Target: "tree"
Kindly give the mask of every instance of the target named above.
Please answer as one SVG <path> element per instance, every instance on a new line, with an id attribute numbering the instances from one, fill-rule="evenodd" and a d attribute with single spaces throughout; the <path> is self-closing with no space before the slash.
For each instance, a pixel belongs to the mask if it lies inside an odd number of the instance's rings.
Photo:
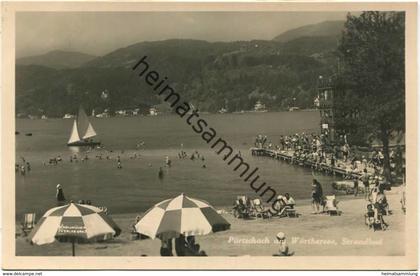
<path id="1" fill-rule="evenodd" d="M 351 114 L 357 111 L 358 117 L 353 119 L 364 133 L 368 133 L 368 141 L 378 140 L 382 142 L 384 158 L 384 175 L 388 181 L 391 181 L 389 153 L 390 140 L 401 134 L 405 131 L 405 69 L 404 65 L 405 41 L 405 14 L 401 12 L 363 12 L 359 17 L 348 14 L 347 19 L 339 48 L 340 59 L 342 67 L 338 75 L 340 95 L 338 102 L 342 102 L 341 106 L 348 105 L 344 109 L 341 120 L 346 121 L 351 121 Z M 353 123 L 346 128 L 355 127 Z"/>

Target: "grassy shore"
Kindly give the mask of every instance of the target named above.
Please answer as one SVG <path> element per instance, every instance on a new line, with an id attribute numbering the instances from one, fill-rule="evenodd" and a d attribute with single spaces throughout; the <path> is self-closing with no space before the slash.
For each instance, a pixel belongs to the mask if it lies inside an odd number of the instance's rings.
<path id="1" fill-rule="evenodd" d="M 312 209 L 308 201 L 298 201 L 296 208 L 301 215 L 297 218 L 280 218 L 245 220 L 235 218 L 229 212 L 231 208 L 217 208 L 227 211 L 222 214 L 231 224 L 231 229 L 228 231 L 196 237 L 196 240 L 209 256 L 240 256 L 244 255 L 261 256 L 270 256 L 278 250 L 278 246 L 275 242 L 275 235 L 280 231 L 285 232 L 291 250 L 295 252 L 295 256 L 399 256 L 405 254 L 404 241 L 395 237 L 405 237 L 405 216 L 401 209 L 399 188 L 394 188 L 386 194 L 393 215 L 383 217 L 390 227 L 385 231 L 372 231 L 364 223 L 364 216 L 366 209 L 366 200 L 362 197 L 338 196 L 339 203 L 338 207 L 342 212 L 341 216 L 330 216 L 322 214 L 311 214 Z M 76 255 L 83 256 L 159 256 L 160 240 L 131 240 L 131 226 L 136 214 L 116 214 L 111 216 L 123 231 L 120 236 L 109 242 L 76 245 Z M 42 246 L 30 245 L 24 236 L 16 235 L 16 256 L 62 256 L 71 255 L 71 244 L 57 242 Z M 18 226 L 16 232 L 20 233 Z"/>

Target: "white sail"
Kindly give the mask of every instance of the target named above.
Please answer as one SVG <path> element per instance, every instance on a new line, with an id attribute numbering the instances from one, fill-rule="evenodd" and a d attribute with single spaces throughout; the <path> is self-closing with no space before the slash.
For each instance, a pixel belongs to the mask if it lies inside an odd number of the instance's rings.
<path id="1" fill-rule="evenodd" d="M 88 117 L 82 107 L 80 107 L 78 112 L 77 117 L 74 122 L 71 135 L 68 144 L 72 144 L 78 142 L 87 142 L 86 139 L 93 137 L 97 135 L 92 125 L 89 121 Z"/>
<path id="2" fill-rule="evenodd" d="M 71 134 L 70 138 L 68 142 L 68 144 L 80 141 L 82 139 L 80 139 L 77 127 L 77 123 L 75 119 L 73 125 Z"/>
<path id="3" fill-rule="evenodd" d="M 89 121 L 89 124 L 85 134 L 84 133 L 83 139 L 91 138 L 92 137 L 96 136 L 96 133 L 94 129 L 93 128 L 93 127 Z"/>

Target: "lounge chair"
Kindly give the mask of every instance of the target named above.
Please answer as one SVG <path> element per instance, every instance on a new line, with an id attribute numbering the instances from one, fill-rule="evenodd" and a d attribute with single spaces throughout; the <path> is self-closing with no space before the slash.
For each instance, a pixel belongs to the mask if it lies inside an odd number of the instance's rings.
<path id="1" fill-rule="evenodd" d="M 332 216 L 335 215 L 341 215 L 341 214 L 337 207 L 338 202 L 336 199 L 335 195 L 325 196 L 325 204 L 324 211 L 328 213 L 328 214 Z"/>
<path id="2" fill-rule="evenodd" d="M 298 217 L 298 213 L 297 213 L 296 209 L 293 208 L 295 207 L 287 206 L 286 206 L 284 211 L 287 217 L 294 218 Z"/>
<path id="3" fill-rule="evenodd" d="M 251 203 L 252 203 L 252 208 L 254 212 L 256 217 L 266 218 L 270 218 L 271 216 L 269 210 L 266 208 L 264 206 L 261 201 L 261 199 L 257 198 L 258 199 L 254 199 Z"/>
<path id="4" fill-rule="evenodd" d="M 284 196 L 280 195 L 277 198 L 277 204 L 275 207 L 276 210 L 279 210 L 276 216 L 281 217 L 298 217 L 298 215 L 295 209 L 294 208 L 294 204 L 286 204 L 287 200 Z"/>
<path id="5" fill-rule="evenodd" d="M 25 237 L 26 236 L 32 231 L 36 224 L 36 214 L 34 213 L 28 213 L 24 215 L 24 221 L 22 224 L 22 231 Z"/>

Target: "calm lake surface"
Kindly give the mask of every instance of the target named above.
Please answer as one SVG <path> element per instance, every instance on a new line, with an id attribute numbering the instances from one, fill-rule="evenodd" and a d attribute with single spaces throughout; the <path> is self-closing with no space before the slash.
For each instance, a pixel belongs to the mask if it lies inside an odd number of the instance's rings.
<path id="1" fill-rule="evenodd" d="M 36 212 L 39 217 L 48 209 L 55 206 L 56 185 L 61 183 L 67 200 L 90 199 L 94 205 L 107 207 L 110 213 L 134 213 L 144 211 L 159 201 L 176 196 L 183 192 L 189 196 L 205 200 L 216 206 L 231 206 L 237 195 L 245 195 L 256 197 L 254 191 L 212 149 L 181 119 L 176 115 L 141 117 L 90 118 L 98 135 L 96 139 L 101 141 L 111 153 L 105 150 L 96 150 L 87 153 L 90 159 L 86 162 L 70 162 L 70 156 L 76 151 L 66 146 L 74 119 L 56 119 L 38 120 L 16 119 L 16 129 L 21 134 L 16 136 L 16 162 L 21 162 L 21 156 L 31 163 L 32 171 L 25 176 L 16 173 L 16 216 L 20 219 L 25 212 Z M 257 134 L 267 135 L 270 140 L 277 144 L 280 135 L 287 135 L 295 133 L 319 131 L 319 112 L 283 112 L 232 114 L 212 114 L 200 115 L 216 130 L 218 135 L 227 141 L 234 148 L 241 151 L 243 157 L 250 165 L 259 167 L 260 178 L 279 193 L 289 192 L 296 200 L 310 198 L 312 174 L 310 170 L 267 158 L 250 156 L 249 150 Z M 185 159 L 180 160 L 177 156 L 182 147 L 189 154 L 196 150 L 205 157 L 205 161 Z M 331 192 L 332 177 L 320 175 L 316 177 L 322 182 L 325 192 Z M 49 159 L 60 155 L 63 161 L 56 166 L 44 165 Z M 173 162 L 169 169 L 163 166 L 167 154 Z M 161 181 L 158 177 L 159 166 L 164 168 L 165 176 Z M 111 160 L 94 158 L 100 153 L 111 156 Z M 120 154 L 123 168 L 117 169 L 116 158 Z M 143 140 L 146 145 L 141 149 L 136 151 L 136 144 Z M 137 159 L 129 159 L 136 153 L 140 153 L 141 157 Z M 79 156 L 85 156 L 84 152 L 78 152 Z M 30 132 L 34 136 L 24 136 Z"/>

